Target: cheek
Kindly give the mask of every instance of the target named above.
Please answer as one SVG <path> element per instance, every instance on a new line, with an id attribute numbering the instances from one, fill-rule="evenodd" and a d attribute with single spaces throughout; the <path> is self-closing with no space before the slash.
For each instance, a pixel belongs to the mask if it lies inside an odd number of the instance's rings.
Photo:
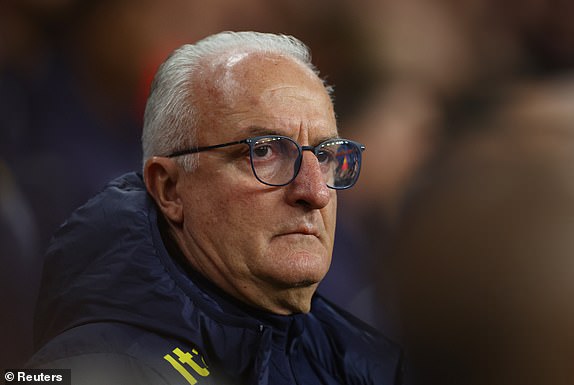
<path id="1" fill-rule="evenodd" d="M 226 195 L 227 190 L 224 188 L 215 188 L 209 184 L 195 183 L 186 190 L 186 195 L 183 196 L 184 214 L 184 221 L 187 232 L 193 236 L 197 241 L 201 242 L 207 239 L 215 241 L 219 233 L 226 233 L 223 227 L 228 224 L 228 210 L 230 206 L 226 202 Z"/>
<path id="2" fill-rule="evenodd" d="M 212 191 L 208 191 L 202 196 L 198 196 L 189 211 L 191 222 L 195 228 L 194 232 L 199 232 L 207 235 L 211 241 L 219 243 L 216 247 L 221 248 L 227 247 L 236 249 L 243 248 L 243 243 L 255 243 L 269 231 L 273 229 L 272 212 L 278 205 L 263 199 L 258 191 L 243 191 L 232 186 L 225 186 Z"/>
<path id="3" fill-rule="evenodd" d="M 322 211 L 323 222 L 324 222 L 326 232 L 330 238 L 331 242 L 331 249 L 334 242 L 335 231 L 337 215 L 337 196 L 335 191 L 332 196 L 331 201 Z"/>

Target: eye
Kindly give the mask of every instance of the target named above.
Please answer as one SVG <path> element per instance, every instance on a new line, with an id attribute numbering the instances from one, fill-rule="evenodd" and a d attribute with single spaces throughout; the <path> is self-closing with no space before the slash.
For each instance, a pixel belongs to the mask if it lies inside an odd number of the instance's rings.
<path id="1" fill-rule="evenodd" d="M 331 150 L 333 149 L 324 148 L 322 149 L 316 153 L 317 158 L 319 162 L 324 164 L 332 162 L 335 158 L 335 153 Z"/>
<path id="2" fill-rule="evenodd" d="M 270 157 L 273 153 L 272 149 L 273 150 L 271 145 L 267 144 L 261 144 L 253 148 L 253 154 L 255 157 L 263 159 L 263 158 Z"/>

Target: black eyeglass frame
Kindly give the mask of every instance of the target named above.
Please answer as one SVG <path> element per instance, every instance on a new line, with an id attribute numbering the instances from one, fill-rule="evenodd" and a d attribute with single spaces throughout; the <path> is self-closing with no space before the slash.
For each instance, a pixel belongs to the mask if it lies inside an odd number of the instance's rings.
<path id="1" fill-rule="evenodd" d="M 335 143 L 355 146 L 360 151 L 356 151 L 358 155 L 357 159 L 358 167 L 357 174 L 351 184 L 340 187 L 336 187 L 327 185 L 330 189 L 341 190 L 353 187 L 359 177 L 362 164 L 362 152 L 367 148 L 362 144 L 351 140 L 339 138 L 328 139 L 315 146 L 302 146 L 290 137 L 279 135 L 265 135 L 261 136 L 251 137 L 242 140 L 208 146 L 194 147 L 173 152 L 166 157 L 171 158 L 186 155 L 241 144 L 248 144 L 250 152 L 250 162 L 253 173 L 256 178 L 260 183 L 271 186 L 279 187 L 288 185 L 296 178 L 300 171 L 302 157 L 303 151 L 311 151 L 318 158 L 320 149 L 329 143 Z M 288 182 L 280 184 L 274 184 L 261 180 L 256 171 L 253 162 L 253 158 L 254 144 L 263 139 L 286 139 L 297 146 L 299 154 L 295 162 L 296 166 L 292 177 Z"/>

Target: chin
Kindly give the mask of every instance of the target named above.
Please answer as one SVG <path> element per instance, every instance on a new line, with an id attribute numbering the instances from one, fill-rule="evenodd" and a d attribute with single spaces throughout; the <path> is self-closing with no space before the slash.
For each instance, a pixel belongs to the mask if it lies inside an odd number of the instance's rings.
<path id="1" fill-rule="evenodd" d="M 285 289 L 292 288 L 310 288 L 314 290 L 326 275 L 329 266 L 325 267 L 310 269 L 290 268 L 286 268 L 281 271 L 278 271 L 276 275 L 271 278 L 275 281 L 276 285 Z"/>
<path id="2" fill-rule="evenodd" d="M 291 287 L 296 288 L 305 288 L 309 287 L 316 286 L 320 283 L 320 280 L 314 280 L 308 279 L 306 280 L 302 280 L 291 284 Z"/>
<path id="3" fill-rule="evenodd" d="M 331 260 L 330 253 L 321 246 L 314 245 L 313 250 L 309 250 L 309 248 L 294 250 L 292 244 L 290 249 L 285 248 L 272 250 L 274 251 L 265 255 L 264 259 L 261 259 L 257 269 L 258 276 L 278 287 L 285 288 L 295 288 L 316 287 L 326 274 L 330 266 Z"/>
<path id="4" fill-rule="evenodd" d="M 260 271 L 260 278 L 269 285 L 266 289 L 274 291 L 278 300 L 279 307 L 270 309 L 273 313 L 282 314 L 305 313 L 310 312 L 311 300 L 320 282 L 324 277 L 328 270 L 330 259 L 325 259 L 324 256 L 314 255 L 313 256 L 297 254 L 297 258 L 293 258 L 293 255 L 278 262 L 274 259 L 275 262 L 265 271 Z"/>

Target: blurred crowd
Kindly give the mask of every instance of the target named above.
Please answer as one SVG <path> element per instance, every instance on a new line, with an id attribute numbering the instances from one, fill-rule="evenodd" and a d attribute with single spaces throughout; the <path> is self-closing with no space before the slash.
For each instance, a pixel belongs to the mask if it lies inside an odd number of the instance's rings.
<path id="1" fill-rule="evenodd" d="M 174 48 L 222 30 L 255 30 L 291 34 L 310 45 L 314 61 L 329 84 L 335 85 L 335 105 L 342 135 L 366 144 L 361 180 L 354 189 L 340 194 L 338 225 L 332 269 L 319 290 L 338 304 L 381 329 L 395 330 L 394 321 L 385 313 L 392 296 L 377 297 L 376 288 L 391 286 L 391 279 L 384 279 L 393 237 L 411 186 L 426 175 L 424 171 L 462 136 L 492 127 L 532 128 L 544 130 L 548 126 L 574 129 L 574 2 L 555 0 L 274 0 L 215 0 L 207 2 L 191 0 L 4 0 L 0 5 L 0 259 L 0 295 L 3 312 L 0 322 L 0 367 L 18 366 L 30 354 L 33 305 L 41 270 L 41 255 L 54 231 L 70 212 L 103 187 L 111 178 L 141 167 L 140 134 L 144 104 L 151 79 L 157 67 Z"/>
<path id="2" fill-rule="evenodd" d="M 574 267 L 572 230 L 574 225 L 574 179 L 571 171 L 574 160 L 574 132 L 571 127 L 548 119 L 543 126 L 537 122 L 515 121 L 516 125 L 490 123 L 480 129 L 457 138 L 426 171 L 425 178 L 420 178 L 408 199 L 408 207 L 403 211 L 394 244 L 394 250 L 387 268 L 387 279 L 394 282 L 395 297 L 401 300 L 386 309 L 400 318 L 400 337 L 419 385 L 519 385 L 572 384 L 574 380 Z"/>

